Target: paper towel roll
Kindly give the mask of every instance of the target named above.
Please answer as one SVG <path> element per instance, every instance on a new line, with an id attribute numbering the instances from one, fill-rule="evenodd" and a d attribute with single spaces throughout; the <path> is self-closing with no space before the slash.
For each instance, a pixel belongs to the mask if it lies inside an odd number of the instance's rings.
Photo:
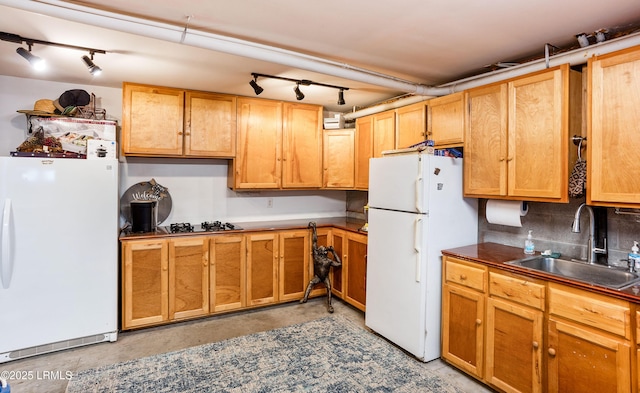
<path id="1" fill-rule="evenodd" d="M 498 200 L 488 200 L 486 206 L 486 213 L 485 211 L 486 218 L 489 223 L 503 225 L 518 227 L 522 226 L 521 221 L 521 217 L 527 214 L 528 210 L 525 202 L 518 201 Z"/>

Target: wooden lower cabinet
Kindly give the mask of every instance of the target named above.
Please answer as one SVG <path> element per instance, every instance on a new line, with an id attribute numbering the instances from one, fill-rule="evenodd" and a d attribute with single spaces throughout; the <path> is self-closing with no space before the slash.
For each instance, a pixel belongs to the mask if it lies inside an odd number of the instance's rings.
<path id="1" fill-rule="evenodd" d="M 123 330 L 152 326 L 219 313 L 302 299 L 309 282 L 313 277 L 313 262 L 311 254 L 311 231 L 307 229 L 223 234 L 200 236 L 182 236 L 121 241 L 122 287 L 122 319 L 121 326 Z M 342 268 L 332 268 L 331 280 L 333 285 L 333 294 L 364 311 L 366 267 L 366 235 L 332 228 L 318 228 L 318 246 L 334 246 L 337 254 L 346 262 Z M 309 296 L 326 296 L 326 286 L 322 283 L 315 286 Z M 349 263 L 351 277 L 347 274 Z"/>
<path id="2" fill-rule="evenodd" d="M 209 272 L 210 294 L 210 310 L 213 312 L 219 312 L 240 309 L 246 307 L 246 239 L 244 235 L 223 235 L 212 237 L 210 241 L 210 261 Z"/>
<path id="3" fill-rule="evenodd" d="M 442 357 L 446 360 L 474 377 L 481 379 L 484 365 L 484 353 L 483 349 L 485 302 L 483 294 L 467 289 L 453 285 L 445 284 L 443 288 L 442 325 Z"/>
<path id="4" fill-rule="evenodd" d="M 626 301 L 600 294 L 491 268 L 487 278 L 481 273 L 484 265 L 445 256 L 443 260 L 442 359 L 500 392 L 639 392 L 638 374 L 640 370 L 640 327 L 632 330 L 631 304 Z M 640 311 L 636 311 L 635 324 L 640 326 Z M 632 349 L 632 343 L 637 343 L 636 354 Z"/>
<path id="5" fill-rule="evenodd" d="M 122 249 L 122 325 L 123 329 L 162 323 L 168 321 L 168 288 L 169 284 L 168 275 L 168 242 L 161 240 L 144 240 L 123 242 Z"/>

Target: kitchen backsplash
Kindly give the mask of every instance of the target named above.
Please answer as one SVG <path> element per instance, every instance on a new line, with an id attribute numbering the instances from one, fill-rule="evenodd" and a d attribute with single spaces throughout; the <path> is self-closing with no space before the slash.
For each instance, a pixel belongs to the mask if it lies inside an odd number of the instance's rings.
<path id="1" fill-rule="evenodd" d="M 552 250 L 554 252 L 560 252 L 565 259 L 587 259 L 587 244 L 589 233 L 589 215 L 584 212 L 581 216 L 581 233 L 572 233 L 571 229 L 575 214 L 580 204 L 585 200 L 581 199 L 571 200 L 569 204 L 541 203 L 529 202 L 528 214 L 521 219 L 522 227 L 514 227 L 492 224 L 488 223 L 485 217 L 486 200 L 481 199 L 479 205 L 479 242 L 494 242 L 523 248 L 528 231 L 533 229 L 533 237 L 536 251 Z M 616 214 L 614 208 L 606 208 L 607 214 L 607 235 L 608 261 L 609 265 L 626 266 L 626 258 L 631 249 L 634 240 L 640 241 L 640 217 Z"/>

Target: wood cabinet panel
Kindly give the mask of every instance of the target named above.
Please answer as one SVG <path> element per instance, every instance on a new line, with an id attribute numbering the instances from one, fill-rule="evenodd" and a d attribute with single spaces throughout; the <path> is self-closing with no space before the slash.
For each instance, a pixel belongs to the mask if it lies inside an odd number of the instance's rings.
<path id="1" fill-rule="evenodd" d="M 360 189 L 368 189 L 369 181 L 369 160 L 373 154 L 373 115 L 356 119 L 355 163 L 355 188 Z"/>
<path id="2" fill-rule="evenodd" d="M 187 91 L 185 97 L 185 117 L 184 154 L 188 156 L 211 157 L 226 157 L 231 158 L 235 156 L 236 146 L 236 97 L 228 95 L 200 92 Z"/>
<path id="3" fill-rule="evenodd" d="M 332 285 L 332 290 L 335 295 L 343 299 L 345 298 L 345 294 L 344 290 L 346 285 L 345 280 L 346 274 L 345 259 L 347 259 L 346 234 L 344 230 L 333 229 L 331 232 L 332 245 L 336 254 L 340 256 L 343 264 L 342 267 L 336 268 L 332 268 L 330 273 Z"/>
<path id="4" fill-rule="evenodd" d="M 347 256 L 343 262 L 346 266 L 346 293 L 345 300 L 364 312 L 366 308 L 366 280 L 367 258 L 367 237 L 363 235 L 348 233 L 346 238 L 347 242 Z"/>
<path id="5" fill-rule="evenodd" d="M 279 261 L 279 301 L 297 300 L 303 297 L 310 278 L 309 277 L 310 255 L 310 237 L 308 231 L 287 231 L 279 233 L 279 248 L 280 252 Z"/>
<path id="6" fill-rule="evenodd" d="M 122 323 L 124 328 L 128 328 L 160 323 L 168 320 L 168 244 L 162 240 L 146 241 L 132 241 L 124 243 L 122 247 L 123 262 L 122 305 Z"/>
<path id="7" fill-rule="evenodd" d="M 373 122 L 372 157 L 381 157 L 383 151 L 395 149 L 395 122 L 396 122 L 394 109 L 373 115 Z"/>
<path id="8" fill-rule="evenodd" d="M 124 154 L 161 155 L 171 156 L 182 155 L 184 111 L 184 91 L 170 88 L 124 83 L 123 88 L 123 116 L 122 141 Z"/>
<path id="9" fill-rule="evenodd" d="M 479 265 L 474 264 L 473 266 L 452 258 L 447 258 L 445 262 L 445 281 L 454 283 L 468 287 L 483 292 L 486 290 L 486 286 L 487 268 Z"/>
<path id="10" fill-rule="evenodd" d="M 493 271 L 489 273 L 489 291 L 490 295 L 502 298 L 514 302 L 541 310 L 545 310 L 545 304 L 546 284 L 536 283 L 531 279 L 524 277 L 499 273 Z"/>
<path id="11" fill-rule="evenodd" d="M 283 142 L 283 161 L 282 188 L 308 188 L 313 187 L 318 188 L 322 186 L 322 127 L 323 122 L 322 115 L 322 107 L 315 105 L 284 103 Z"/>
<path id="12" fill-rule="evenodd" d="M 249 306 L 274 303 L 278 300 L 278 248 L 277 235 L 273 233 L 267 233 L 263 234 L 257 234 L 247 235 L 247 291 L 248 289 L 247 304 Z"/>
<path id="13" fill-rule="evenodd" d="M 355 183 L 355 174 L 354 170 L 355 154 L 355 130 L 351 129 L 342 129 L 340 130 L 324 130 L 323 135 L 323 143 L 324 147 L 323 156 L 323 187 L 328 188 L 353 188 Z"/>
<path id="14" fill-rule="evenodd" d="M 205 237 L 185 237 L 185 238 L 169 240 L 169 319 L 180 319 L 202 315 L 206 315 L 209 311 L 209 258 L 209 240 Z"/>
<path id="15" fill-rule="evenodd" d="M 542 361 L 543 341 L 543 312 L 520 306 L 513 303 L 490 297 L 487 301 L 486 334 L 486 380 L 491 384 L 506 392 L 541 392 L 543 372 Z"/>
<path id="16" fill-rule="evenodd" d="M 210 303 L 211 311 L 216 312 L 227 311 L 236 309 L 240 309 L 246 306 L 246 238 L 242 235 L 213 236 L 210 241 L 210 264 L 209 271 L 210 293 Z"/>
<path id="17" fill-rule="evenodd" d="M 240 189 L 260 189 L 279 188 L 281 184 L 282 162 L 281 158 L 282 122 L 282 102 L 258 99 L 244 98 L 238 98 L 237 102 L 238 142 L 238 148 L 235 160 L 232 166 L 234 171 L 229 179 L 233 179 L 235 188 Z"/>
<path id="18" fill-rule="evenodd" d="M 434 140 L 434 146 L 444 146 L 461 145 L 464 140 L 465 112 L 464 109 L 464 92 L 458 92 L 429 100 L 428 106 L 429 110 L 429 121 L 428 125 L 429 139 Z"/>
<path id="19" fill-rule="evenodd" d="M 423 101 L 417 103 L 398 108 L 396 109 L 397 123 L 397 141 L 396 145 L 398 149 L 406 148 L 410 146 L 423 141 L 426 139 L 427 127 L 427 103 Z"/>
<path id="20" fill-rule="evenodd" d="M 640 171 L 640 163 L 635 142 L 640 131 L 640 115 L 638 111 L 640 104 L 640 46 L 590 59 L 588 65 L 590 72 L 588 95 L 589 114 L 587 132 L 587 200 L 588 204 L 637 208 L 640 206 L 640 187 L 637 180 L 637 175 Z"/>

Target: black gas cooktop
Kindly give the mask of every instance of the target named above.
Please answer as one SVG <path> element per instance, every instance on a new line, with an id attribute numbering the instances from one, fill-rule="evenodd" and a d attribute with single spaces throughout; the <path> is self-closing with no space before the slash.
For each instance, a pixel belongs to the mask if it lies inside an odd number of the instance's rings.
<path id="1" fill-rule="evenodd" d="M 239 226 L 227 222 L 215 221 L 206 221 L 198 225 L 193 225 L 190 223 L 174 223 L 170 224 L 168 228 L 169 232 L 173 233 L 194 232 L 214 232 L 234 230 L 242 230 Z"/>

